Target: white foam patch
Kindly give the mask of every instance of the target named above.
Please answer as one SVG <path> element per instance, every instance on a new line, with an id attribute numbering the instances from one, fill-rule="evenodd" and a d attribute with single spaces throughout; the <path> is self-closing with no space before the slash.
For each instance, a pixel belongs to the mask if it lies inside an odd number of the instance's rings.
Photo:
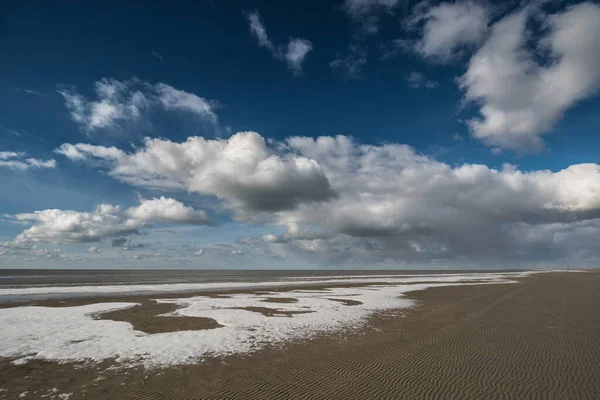
<path id="1" fill-rule="evenodd" d="M 388 283 L 364 287 L 331 288 L 327 291 L 308 291 L 301 289 L 285 292 L 266 292 L 259 294 L 232 294 L 230 298 L 200 296 L 176 299 L 163 299 L 157 301 L 177 304 L 183 307 L 171 314 L 174 318 L 180 316 L 213 318 L 224 327 L 209 330 L 187 331 L 153 334 L 137 331 L 127 322 L 94 319 L 94 314 L 136 306 L 136 303 L 100 303 L 74 307 L 19 307 L 0 309 L 0 357 L 15 358 L 15 363 L 25 363 L 31 359 L 62 361 L 99 361 L 115 359 L 119 362 L 156 367 L 200 362 L 207 357 L 246 353 L 259 349 L 265 345 L 312 337 L 319 334 L 362 326 L 374 312 L 411 307 L 412 302 L 403 297 L 405 293 L 437 286 L 458 285 L 457 281 L 483 281 L 487 283 L 508 283 L 512 277 L 524 276 L 522 272 L 514 274 L 427 275 L 419 278 L 401 279 L 361 279 L 365 283 Z M 312 312 L 268 317 L 257 312 L 240 309 L 248 307 L 266 307 L 285 312 Z M 295 303 L 271 303 L 263 300 L 273 298 L 297 298 Z M 329 299 L 350 299 L 363 304 L 350 306 Z"/>

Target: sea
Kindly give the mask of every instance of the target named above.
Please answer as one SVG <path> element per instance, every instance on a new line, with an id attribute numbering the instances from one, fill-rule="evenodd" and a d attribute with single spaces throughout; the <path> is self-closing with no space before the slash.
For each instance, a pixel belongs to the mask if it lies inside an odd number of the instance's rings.
<path id="1" fill-rule="evenodd" d="M 160 284 L 197 283 L 237 282 L 254 282 L 292 280 L 296 278 L 305 279 L 323 279 L 339 277 L 386 276 L 431 275 L 450 274 L 514 272 L 519 270 L 375 270 L 240 270 L 109 270 L 27 269 L 0 269 L 0 288 L 10 288 L 43 286 L 120 285 Z"/>
<path id="2" fill-rule="evenodd" d="M 515 271 L 437 270 L 307 270 L 120 270 L 12 269 L 0 270 L 0 304 L 37 300 L 73 297 L 86 297 L 98 295 L 113 296 L 123 295 L 128 293 L 147 294 L 170 292 L 189 292 L 241 288 L 261 288 L 298 283 L 305 285 L 326 281 L 342 280 L 346 281 L 384 277 L 392 278 L 455 274 L 483 274 L 509 272 Z"/>

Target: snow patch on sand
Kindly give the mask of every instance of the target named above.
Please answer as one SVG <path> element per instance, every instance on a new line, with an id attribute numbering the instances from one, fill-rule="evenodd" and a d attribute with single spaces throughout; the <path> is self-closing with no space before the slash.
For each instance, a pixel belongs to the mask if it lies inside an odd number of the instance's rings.
<path id="1" fill-rule="evenodd" d="M 169 315 L 175 318 L 179 316 L 212 318 L 224 327 L 216 329 L 149 334 L 134 330 L 131 324 L 125 322 L 95 319 L 95 314 L 132 307 L 137 303 L 100 303 L 74 307 L 19 307 L 0 309 L 0 357 L 13 358 L 15 363 L 25 363 L 32 359 L 61 361 L 101 361 L 111 359 L 124 363 L 152 367 L 196 363 L 208 357 L 252 352 L 268 344 L 275 344 L 297 339 L 309 338 L 319 334 L 362 326 L 370 315 L 379 311 L 408 308 L 414 303 L 403 297 L 407 292 L 440 286 L 469 284 L 464 282 L 508 283 L 510 278 L 523 276 L 523 273 L 507 274 L 432 275 L 408 278 L 373 278 L 351 281 L 365 283 L 360 287 L 333 287 L 326 291 L 308 291 L 301 289 L 282 292 L 241 293 L 219 298 L 203 296 L 156 300 L 160 302 L 178 304 L 181 308 Z M 278 310 L 276 316 L 266 316 L 256 311 L 247 310 L 251 306 Z M 299 300 L 293 303 L 265 302 L 266 298 L 291 298 Z M 330 299 L 351 299 L 363 304 L 347 305 Z"/>

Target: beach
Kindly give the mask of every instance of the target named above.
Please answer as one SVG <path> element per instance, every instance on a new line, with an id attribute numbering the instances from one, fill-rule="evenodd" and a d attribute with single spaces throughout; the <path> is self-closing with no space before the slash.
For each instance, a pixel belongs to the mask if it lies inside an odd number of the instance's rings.
<path id="1" fill-rule="evenodd" d="M 284 287 L 269 291 L 253 290 L 252 296 L 259 298 L 264 307 L 232 311 L 279 319 L 281 326 L 277 332 L 288 335 L 285 340 L 272 340 L 274 332 L 265 331 L 266 342 L 246 351 L 225 352 L 184 363 L 177 357 L 166 363 L 164 356 L 149 357 L 136 365 L 120 347 L 122 360 L 100 357 L 96 360 L 70 360 L 64 355 L 39 355 L 23 360 L 23 354 L 2 358 L 0 362 L 0 398 L 95 399 L 359 399 L 435 398 L 446 399 L 542 398 L 591 399 L 600 397 L 600 314 L 597 309 L 600 299 L 600 273 L 588 271 L 542 273 L 504 278 L 507 282 L 490 283 L 476 277 L 466 284 L 446 283 L 442 286 L 432 278 L 415 283 L 428 289 L 404 291 L 398 308 L 378 305 L 397 289 L 380 282 L 365 285 L 361 283 L 316 284 L 309 287 Z M 36 301 L 36 306 L 67 310 L 109 302 L 123 304 L 122 308 L 97 314 L 95 322 L 130 324 L 144 338 L 154 335 L 173 335 L 196 331 L 217 332 L 225 325 L 222 320 L 183 315 L 176 318 L 163 315 L 181 308 L 182 301 L 157 303 L 154 299 L 193 298 L 198 294 L 133 295 Z M 332 310 L 348 319 L 356 318 L 353 324 L 325 325 L 308 314 L 297 314 L 292 307 L 305 301 L 336 305 Z M 244 289 L 202 293 L 203 298 L 225 303 L 237 298 L 246 300 Z M 305 324 L 318 327 L 298 336 L 289 335 L 299 327 L 289 325 L 295 318 L 306 318 Z M 5 304 L 3 310 L 25 310 L 25 304 Z M 359 307 L 378 304 L 366 314 Z M 64 352 L 73 352 L 73 345 L 64 346 Z M 0 328 L 9 337 L 8 327 Z M 313 314 L 329 312 L 329 307 Z"/>

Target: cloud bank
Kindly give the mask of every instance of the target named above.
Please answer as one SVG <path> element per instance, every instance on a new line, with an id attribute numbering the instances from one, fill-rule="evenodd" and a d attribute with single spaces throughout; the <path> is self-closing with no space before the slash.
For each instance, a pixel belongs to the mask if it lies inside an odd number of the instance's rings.
<path id="1" fill-rule="evenodd" d="M 577 164 L 560 171 L 521 171 L 509 164 L 498 170 L 476 164 L 465 164 L 454 167 L 417 153 L 411 147 L 399 144 L 363 145 L 346 136 L 312 138 L 295 136 L 268 148 L 263 138 L 255 132 L 237 133 L 228 140 L 209 140 L 195 136 L 182 143 L 151 139 L 134 153 L 126 153 L 118 149 L 80 144 L 61 146 L 59 152 L 76 161 L 102 165 L 112 177 L 133 185 L 173 189 L 218 196 L 238 220 L 285 228 L 282 234 L 266 234 L 247 243 L 275 257 L 304 257 L 325 262 L 377 263 L 386 262 L 460 262 L 464 260 L 495 263 L 505 261 L 525 263 L 534 260 L 591 260 L 599 255 L 600 247 L 586 235 L 600 230 L 600 164 Z M 149 203 L 143 215 L 156 220 Z"/>

